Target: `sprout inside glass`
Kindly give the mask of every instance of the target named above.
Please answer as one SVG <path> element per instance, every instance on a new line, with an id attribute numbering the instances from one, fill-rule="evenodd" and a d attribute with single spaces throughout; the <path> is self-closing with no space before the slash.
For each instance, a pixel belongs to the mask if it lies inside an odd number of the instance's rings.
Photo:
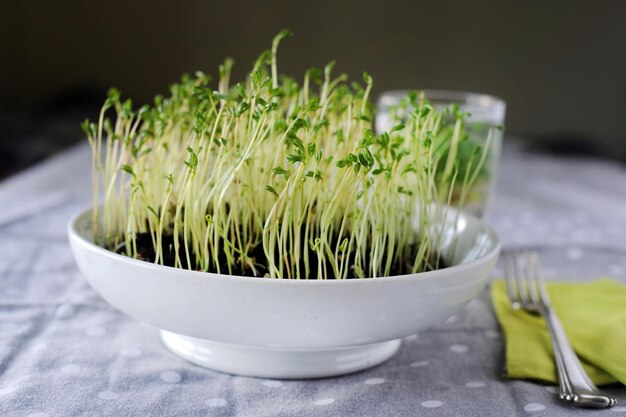
<path id="1" fill-rule="evenodd" d="M 467 139 L 460 147 L 457 156 L 462 171 L 462 167 L 471 157 L 472 152 L 478 147 L 484 147 L 489 131 L 493 131 L 487 157 L 481 171 L 472 186 L 467 197 L 463 202 L 463 210 L 480 218 L 484 217 L 490 206 L 493 194 L 500 156 L 506 107 L 506 103 L 502 99 L 486 94 L 446 90 L 426 89 L 421 91 L 427 101 L 437 110 L 450 109 L 448 118 L 452 118 L 455 109 L 464 113 L 464 126 Z M 383 92 L 378 100 L 375 124 L 377 133 L 388 131 L 397 124 L 405 120 L 410 111 L 403 102 L 411 90 L 394 90 Z M 462 182 L 457 180 L 457 186 L 453 193 L 452 204 L 460 207 L 460 189 Z"/>

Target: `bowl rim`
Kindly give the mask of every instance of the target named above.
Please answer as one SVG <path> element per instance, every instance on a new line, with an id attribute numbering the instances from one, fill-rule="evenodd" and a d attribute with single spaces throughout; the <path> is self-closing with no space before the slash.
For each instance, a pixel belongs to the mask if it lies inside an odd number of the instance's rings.
<path id="1" fill-rule="evenodd" d="M 462 273 L 488 261 L 499 254 L 501 247 L 500 239 L 494 229 L 488 224 L 474 216 L 462 212 L 460 216 L 467 218 L 478 223 L 493 242 L 493 246 L 489 251 L 478 258 L 469 262 L 436 270 L 416 273 L 373 278 L 371 277 L 359 279 L 330 279 L 326 280 L 314 279 L 267 278 L 233 275 L 191 270 L 153 263 L 124 256 L 103 248 L 84 237 L 77 229 L 77 221 L 91 213 L 91 207 L 74 215 L 67 224 L 67 231 L 70 241 L 75 240 L 89 250 L 105 256 L 107 258 L 143 268 L 164 270 L 191 278 L 212 279 L 227 280 L 233 282 L 262 283 L 269 283 L 266 285 L 296 285 L 300 286 L 315 285 L 373 285 L 368 283 L 403 282 L 433 278 L 440 275 L 447 275 L 453 273 Z"/>

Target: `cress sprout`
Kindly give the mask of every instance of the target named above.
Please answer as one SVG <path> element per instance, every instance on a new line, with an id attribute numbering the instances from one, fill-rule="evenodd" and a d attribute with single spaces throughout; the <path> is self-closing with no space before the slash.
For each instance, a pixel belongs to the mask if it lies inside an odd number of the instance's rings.
<path id="1" fill-rule="evenodd" d="M 181 268 L 218 273 L 292 279 L 335 279 L 377 277 L 419 272 L 441 267 L 438 250 L 443 233 L 442 223 L 455 190 L 461 205 L 474 180 L 480 175 L 489 143 L 471 150 L 460 165 L 457 155 L 465 151 L 463 114 L 453 109 L 435 110 L 417 91 L 404 97 L 405 120 L 386 132 L 375 134 L 372 129 L 373 108 L 370 102 L 372 78 L 364 73 L 363 83 L 349 83 L 345 75 L 333 76 L 334 62 L 321 69 L 307 70 L 301 84 L 293 78 L 278 75 L 277 51 L 280 41 L 291 34 L 284 30 L 274 39 L 271 49 L 261 54 L 243 83 L 230 84 L 232 60 L 228 59 L 220 67 L 217 82 L 201 71 L 170 86 L 169 97 L 157 96 L 153 104 L 136 109 L 114 89 L 110 91 L 97 123 L 83 123 L 93 151 L 93 228 L 96 244 L 138 259 Z"/>

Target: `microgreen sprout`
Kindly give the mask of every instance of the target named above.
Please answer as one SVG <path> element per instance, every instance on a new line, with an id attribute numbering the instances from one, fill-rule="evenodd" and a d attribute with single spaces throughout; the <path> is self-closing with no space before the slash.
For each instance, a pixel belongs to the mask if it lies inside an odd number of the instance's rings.
<path id="1" fill-rule="evenodd" d="M 334 63 L 307 71 L 301 84 L 291 77 L 279 76 L 277 62 L 279 42 L 291 34 L 285 30 L 275 38 L 269 51 L 263 52 L 244 81 L 231 86 L 230 77 L 233 61 L 228 58 L 220 68 L 216 85 L 202 72 L 171 85 L 169 97 L 157 96 L 153 104 L 134 111 L 131 101 L 123 101 L 118 90 L 111 89 L 97 123 L 83 123 L 93 151 L 94 235 L 97 244 L 130 256 L 159 264 L 209 272 L 291 279 L 336 279 L 378 277 L 437 269 L 440 261 L 438 250 L 443 233 L 442 220 L 447 214 L 453 191 L 460 188 L 462 199 L 481 172 L 488 144 L 482 149 L 471 149 L 471 159 L 460 164 L 457 155 L 465 151 L 463 113 L 455 112 L 451 121 L 446 111 L 437 111 L 418 93 L 409 94 L 404 101 L 404 120 L 388 131 L 375 135 L 372 128 L 373 110 L 370 100 L 372 77 L 364 73 L 363 82 L 349 84 L 345 75 L 333 76 Z M 99 195 L 105 196 L 102 205 L 98 204 Z"/>

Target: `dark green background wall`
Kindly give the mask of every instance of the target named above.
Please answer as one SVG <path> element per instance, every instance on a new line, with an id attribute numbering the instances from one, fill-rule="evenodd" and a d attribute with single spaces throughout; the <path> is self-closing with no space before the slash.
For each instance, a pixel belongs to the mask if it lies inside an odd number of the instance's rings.
<path id="1" fill-rule="evenodd" d="M 281 70 L 295 75 L 312 66 L 320 66 L 335 58 L 338 70 L 359 78 L 364 69 L 375 77 L 375 94 L 386 89 L 423 87 L 471 90 L 495 94 L 508 101 L 507 131 L 544 140 L 584 139 L 626 159 L 626 1 L 406 1 L 271 1 L 267 2 L 221 1 L 51 1 L 35 0 L 20 2 L 4 1 L 0 9 L 0 108 L 5 112 L 29 111 L 66 92 L 87 90 L 101 92 L 113 84 L 140 103 L 165 90 L 169 82 L 178 79 L 181 73 L 201 69 L 214 72 L 224 56 L 233 56 L 237 63 L 235 74 L 240 76 L 261 49 L 267 48 L 274 34 L 288 26 L 296 35 L 282 45 L 279 57 Z"/>

